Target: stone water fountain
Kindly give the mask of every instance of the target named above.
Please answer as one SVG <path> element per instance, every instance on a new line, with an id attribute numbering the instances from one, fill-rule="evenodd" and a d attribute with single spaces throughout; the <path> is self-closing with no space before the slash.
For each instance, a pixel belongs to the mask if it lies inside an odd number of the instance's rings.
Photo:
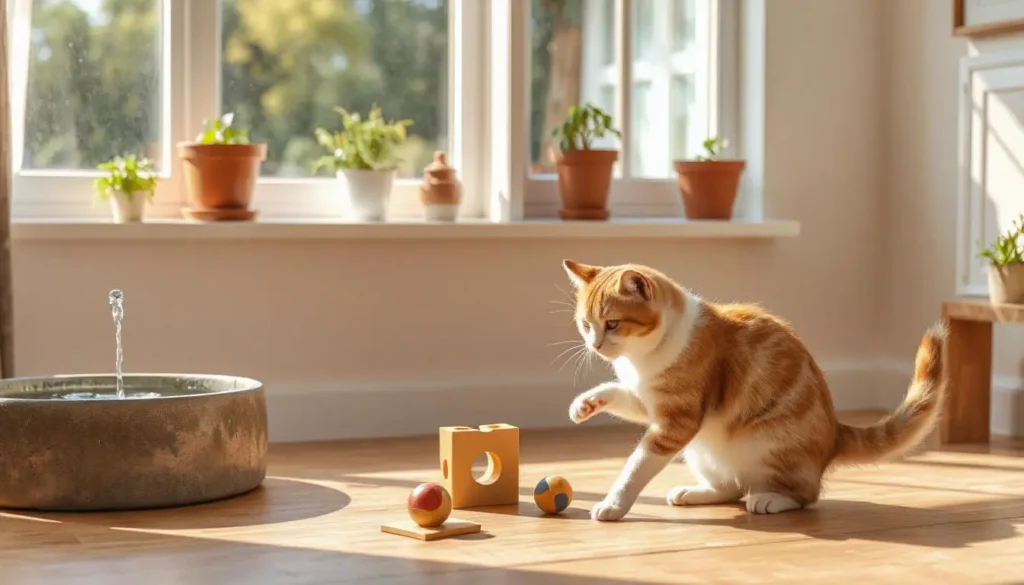
<path id="1" fill-rule="evenodd" d="M 122 374 L 121 324 L 124 296 L 120 291 L 111 291 L 110 302 L 115 325 L 117 353 L 115 374 L 0 379 L 0 508 L 66 511 L 121 510 L 176 506 L 206 502 L 240 494 L 259 487 L 266 475 L 267 417 L 264 390 L 260 382 L 247 378 L 218 375 L 164 374 Z"/>

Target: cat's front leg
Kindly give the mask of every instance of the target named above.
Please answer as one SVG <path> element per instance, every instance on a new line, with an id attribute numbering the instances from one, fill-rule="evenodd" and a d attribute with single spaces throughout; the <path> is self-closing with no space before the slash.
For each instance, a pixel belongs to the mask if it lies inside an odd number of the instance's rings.
<path id="1" fill-rule="evenodd" d="M 577 396 L 570 406 L 569 417 L 573 422 L 578 424 L 587 420 L 599 412 L 603 411 L 623 419 L 640 424 L 646 424 L 648 420 L 646 409 L 634 393 L 620 384 L 612 382 L 608 382 L 599 385 Z"/>
<path id="2" fill-rule="evenodd" d="M 658 423 L 651 425 L 628 459 L 618 477 L 604 500 L 593 507 L 591 511 L 592 519 L 600 521 L 616 521 L 622 519 L 630 510 L 642 491 L 656 475 L 662 471 L 678 452 L 679 453 L 696 434 L 698 427 L 696 420 L 692 420 L 688 417 L 665 426 Z"/>

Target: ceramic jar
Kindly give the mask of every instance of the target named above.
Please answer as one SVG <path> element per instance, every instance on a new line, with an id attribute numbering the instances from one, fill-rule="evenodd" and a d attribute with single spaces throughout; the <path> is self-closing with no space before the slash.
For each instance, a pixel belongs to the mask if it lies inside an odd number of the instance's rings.
<path id="1" fill-rule="evenodd" d="M 433 162 L 424 168 L 424 176 L 419 189 L 419 197 L 424 209 L 424 216 L 427 221 L 456 221 L 462 193 L 462 184 L 455 175 L 456 171 L 447 164 L 445 152 L 437 151 L 434 155 Z"/>

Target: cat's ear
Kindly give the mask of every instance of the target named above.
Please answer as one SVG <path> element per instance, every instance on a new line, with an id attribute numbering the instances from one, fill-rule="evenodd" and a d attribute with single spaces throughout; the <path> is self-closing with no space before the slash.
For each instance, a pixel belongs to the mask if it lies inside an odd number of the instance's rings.
<path id="1" fill-rule="evenodd" d="M 622 275 L 620 281 L 620 293 L 629 296 L 638 296 L 647 302 L 653 299 L 653 282 L 647 277 L 638 271 L 632 270 L 626 270 Z"/>
<path id="2" fill-rule="evenodd" d="M 600 271 L 599 267 L 592 266 L 575 262 L 571 260 L 567 259 L 563 261 L 563 266 L 572 284 L 576 287 L 580 287 L 592 281 Z"/>

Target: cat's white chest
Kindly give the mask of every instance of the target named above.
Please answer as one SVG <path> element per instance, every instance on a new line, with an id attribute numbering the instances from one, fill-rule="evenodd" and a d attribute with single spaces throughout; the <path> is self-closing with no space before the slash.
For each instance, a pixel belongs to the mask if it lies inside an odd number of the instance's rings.
<path id="1" fill-rule="evenodd" d="M 637 392 L 641 383 L 641 378 L 640 373 L 632 361 L 625 357 L 619 357 L 613 363 L 613 368 L 620 383 L 631 390 Z"/>

